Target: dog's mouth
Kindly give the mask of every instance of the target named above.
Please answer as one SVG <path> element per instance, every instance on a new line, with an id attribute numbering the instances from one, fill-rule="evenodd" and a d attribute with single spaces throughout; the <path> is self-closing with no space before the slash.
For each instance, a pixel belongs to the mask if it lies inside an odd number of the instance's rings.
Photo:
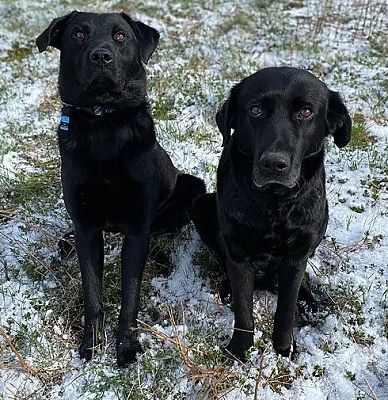
<path id="1" fill-rule="evenodd" d="M 100 71 L 93 70 L 88 73 L 75 74 L 75 84 L 78 90 L 71 92 L 66 92 L 61 87 L 61 98 L 63 102 L 75 105 L 79 107 L 88 107 L 96 105 L 96 104 L 111 108 L 120 108 L 138 105 L 144 103 L 146 94 L 145 89 L 145 79 L 130 79 L 117 71 L 100 70 Z M 63 87 L 65 82 L 61 82 L 59 86 Z"/>
<path id="2" fill-rule="evenodd" d="M 98 90 L 99 91 L 108 91 L 116 88 L 119 86 L 117 81 L 111 76 L 104 74 L 98 74 L 90 79 L 90 80 L 84 83 L 84 88 L 88 90 L 94 91 Z"/>
<path id="3" fill-rule="evenodd" d="M 292 165 L 288 172 L 277 171 L 276 169 L 273 171 L 263 171 L 258 168 L 253 168 L 252 175 L 251 177 L 254 188 L 261 191 L 271 190 L 276 191 L 287 191 L 295 189 L 298 185 L 300 177 L 300 172 L 301 170 L 299 166 Z"/>
<path id="4" fill-rule="evenodd" d="M 279 189 L 287 189 L 291 190 L 295 188 L 298 184 L 298 181 L 294 179 L 286 180 L 271 179 L 267 180 L 263 180 L 259 178 L 254 177 L 253 180 L 253 184 L 255 188 L 260 190 L 263 191 L 267 190 L 271 190 L 275 191 Z"/>
<path id="5" fill-rule="evenodd" d="M 78 83 L 84 90 L 91 91 L 96 91 L 94 90 L 103 91 L 108 91 L 113 89 L 119 87 L 118 77 L 116 72 L 110 69 L 106 68 L 92 68 L 94 69 L 87 68 L 86 70 L 80 71 L 76 74 L 76 79 Z"/>

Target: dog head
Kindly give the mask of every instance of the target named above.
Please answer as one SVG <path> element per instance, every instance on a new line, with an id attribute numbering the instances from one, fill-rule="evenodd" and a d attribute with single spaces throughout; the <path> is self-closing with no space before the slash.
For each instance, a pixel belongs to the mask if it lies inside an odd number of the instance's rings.
<path id="1" fill-rule="evenodd" d="M 59 88 L 62 101 L 81 107 L 89 107 L 95 105 L 102 105 L 107 107 L 120 108 L 127 106 L 135 106 L 144 102 L 146 94 L 146 79 L 143 63 L 147 63 L 158 44 L 159 35 L 156 30 L 138 21 L 134 21 L 127 15 L 123 13 L 99 14 L 74 11 L 67 15 L 54 19 L 47 28 L 36 40 L 37 47 L 41 53 L 49 46 L 57 47 L 61 52 L 60 63 Z"/>
<path id="2" fill-rule="evenodd" d="M 307 71 L 294 68 L 279 67 L 263 69 L 245 79 L 233 88 L 228 99 L 216 116 L 216 122 L 223 136 L 223 146 L 229 142 L 232 128 L 234 131 L 234 142 L 241 153 L 245 154 L 252 162 L 252 179 L 256 188 L 264 189 L 273 184 L 288 188 L 296 187 L 300 178 L 302 164 L 305 159 L 323 152 L 324 136 L 333 135 L 336 146 L 343 147 L 350 141 L 351 131 L 351 120 L 347 110 L 338 93 L 329 90 L 324 83 Z"/>

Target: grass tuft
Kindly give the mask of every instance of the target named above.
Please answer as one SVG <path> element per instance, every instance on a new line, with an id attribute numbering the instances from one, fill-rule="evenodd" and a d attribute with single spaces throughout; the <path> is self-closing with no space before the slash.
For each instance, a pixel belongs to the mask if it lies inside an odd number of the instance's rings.
<path id="1" fill-rule="evenodd" d="M 347 147 L 348 149 L 353 150 L 357 149 L 364 150 L 370 147 L 375 141 L 374 137 L 368 133 L 367 129 L 365 125 L 365 116 L 361 114 L 355 114 L 353 118 L 352 129 L 352 134 L 351 139 Z"/>

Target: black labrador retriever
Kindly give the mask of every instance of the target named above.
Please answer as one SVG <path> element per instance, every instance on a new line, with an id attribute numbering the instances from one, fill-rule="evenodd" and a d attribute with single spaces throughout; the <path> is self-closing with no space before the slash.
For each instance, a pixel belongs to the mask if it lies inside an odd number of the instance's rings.
<path id="1" fill-rule="evenodd" d="M 195 225 L 205 243 L 218 254 L 225 265 L 232 291 L 235 319 L 233 336 L 226 350 L 243 361 L 245 351 L 253 345 L 254 320 L 252 315 L 254 282 L 272 282 L 277 280 L 278 296 L 273 332 L 273 344 L 276 352 L 286 356 L 290 353 L 295 310 L 298 296 L 307 299 L 310 295 L 301 284 L 308 260 L 324 236 L 328 220 L 328 208 L 325 191 L 324 140 L 326 135 L 333 135 L 335 144 L 341 148 L 349 142 L 351 134 L 351 119 L 338 93 L 329 90 L 324 83 L 307 71 L 293 68 L 280 67 L 263 69 L 243 80 L 231 90 L 230 96 L 216 116 L 217 125 L 223 136 L 223 151 L 217 172 L 217 193 L 201 196 L 195 200 L 191 213 Z"/>
<path id="2" fill-rule="evenodd" d="M 148 109 L 146 93 L 146 76 L 144 66 L 157 46 L 160 35 L 156 30 L 121 13 L 103 14 L 74 12 L 53 20 L 48 27 L 36 40 L 39 51 L 43 52 L 49 45 L 61 49 L 59 81 L 59 91 L 63 104 L 61 120 L 58 130 L 58 140 L 62 164 L 61 174 L 65 206 L 75 226 L 75 241 L 82 279 L 84 303 L 84 333 L 79 356 L 88 360 L 92 355 L 92 349 L 96 345 L 103 319 L 102 297 L 101 293 L 103 273 L 103 231 L 118 231 L 124 234 L 124 238 L 121 256 L 122 266 L 122 296 L 117 343 L 117 358 L 119 366 L 125 366 L 134 361 L 141 348 L 135 331 L 138 309 L 140 286 L 149 249 L 150 233 L 172 232 L 189 222 L 188 210 L 194 198 L 206 191 L 202 180 L 180 172 L 172 163 L 168 155 L 156 141 L 153 121 Z"/>

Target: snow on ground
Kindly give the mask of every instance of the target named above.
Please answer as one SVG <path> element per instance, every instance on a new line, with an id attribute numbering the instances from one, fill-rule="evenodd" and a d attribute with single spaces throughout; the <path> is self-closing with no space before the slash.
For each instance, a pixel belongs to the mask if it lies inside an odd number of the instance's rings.
<path id="1" fill-rule="evenodd" d="M 386 3 L 378 0 L 282 1 L 201 2 L 148 0 L 144 2 L 56 0 L 4 0 L 0 5 L 0 175 L 0 386 L 0 399 L 183 399 L 212 398 L 239 399 L 382 399 L 388 397 L 387 289 L 388 229 L 388 165 Z M 214 186 L 221 141 L 213 117 L 234 83 L 264 66 L 290 65 L 308 69 L 342 94 L 353 116 L 353 141 L 347 149 L 338 150 L 329 141 L 326 162 L 330 219 L 326 238 L 309 264 L 307 272 L 314 293 L 321 301 L 321 309 L 306 321 L 301 318 L 294 332 L 298 347 L 294 361 L 275 356 L 270 340 L 276 297 L 268 292 L 255 293 L 255 344 L 245 365 L 225 363 L 220 350 L 232 333 L 233 313 L 218 298 L 216 266 L 191 226 L 170 244 L 172 268 L 164 274 L 150 261 L 144 282 L 140 315 L 141 341 L 145 352 L 134 365 L 124 370 L 115 367 L 114 334 L 119 303 L 118 260 L 120 239 L 113 235 L 107 238 L 105 290 L 106 316 L 106 342 L 88 365 L 78 358 L 77 349 L 80 340 L 82 303 L 76 258 L 61 262 L 57 241 L 71 226 L 61 198 L 55 132 L 61 106 L 56 95 L 56 77 L 58 70 L 58 52 L 54 49 L 39 55 L 34 46 L 34 39 L 54 17 L 67 13 L 73 9 L 96 11 L 126 11 L 161 31 L 161 42 L 148 67 L 150 104 L 157 126 L 158 137 L 178 167 L 204 178 L 210 191 Z"/>

